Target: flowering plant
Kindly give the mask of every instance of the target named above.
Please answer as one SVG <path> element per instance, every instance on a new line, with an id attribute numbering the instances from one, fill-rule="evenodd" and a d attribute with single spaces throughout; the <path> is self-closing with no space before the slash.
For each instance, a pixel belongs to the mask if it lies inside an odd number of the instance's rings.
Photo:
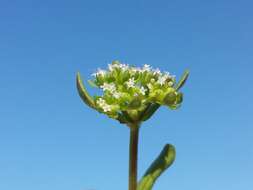
<path id="1" fill-rule="evenodd" d="M 137 184 L 137 163 L 138 141 L 138 133 L 141 123 L 149 119 L 162 104 L 173 110 L 179 108 L 183 99 L 183 94 L 179 90 L 185 82 L 190 72 L 186 71 L 180 81 L 177 84 L 174 76 L 167 72 L 162 72 L 158 69 L 152 69 L 149 65 L 145 65 L 141 68 L 135 67 L 120 63 L 119 61 L 114 61 L 108 65 L 108 70 L 99 69 L 96 73 L 92 74 L 93 79 L 88 81 L 91 86 L 99 88 L 103 91 L 103 95 L 91 97 L 86 90 L 84 86 L 79 73 L 77 75 L 77 86 L 79 94 L 82 99 L 87 105 L 101 113 L 105 114 L 109 117 L 117 120 L 121 123 L 125 123 L 130 129 L 130 141 L 129 174 L 129 190 L 150 190 L 156 180 L 165 169 L 172 164 L 175 158 L 175 150 L 173 146 L 168 144 L 166 145 L 161 153 L 146 172 L 141 180 Z"/>

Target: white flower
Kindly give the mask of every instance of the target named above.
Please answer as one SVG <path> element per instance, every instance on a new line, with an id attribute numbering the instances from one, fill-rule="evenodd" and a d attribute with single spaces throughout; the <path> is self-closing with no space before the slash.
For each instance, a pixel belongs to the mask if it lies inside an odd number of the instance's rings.
<path id="1" fill-rule="evenodd" d="M 115 91 L 112 93 L 113 97 L 117 98 L 117 99 L 121 97 L 121 93 Z"/>
<path id="2" fill-rule="evenodd" d="M 143 95 L 145 95 L 147 90 L 148 89 L 146 89 L 142 86 L 140 89 L 140 93 Z"/>
<path id="3" fill-rule="evenodd" d="M 116 88 L 115 84 L 111 83 L 105 83 L 100 87 L 104 90 L 103 91 L 109 90 L 108 91 L 112 93 L 116 90 Z"/>
<path id="4" fill-rule="evenodd" d="M 113 71 L 115 67 L 116 68 L 119 68 L 119 64 L 108 64 L 108 67 L 109 71 Z"/>
<path id="5" fill-rule="evenodd" d="M 161 71 L 157 68 L 158 69 L 153 70 L 153 75 L 160 74 L 161 74 Z"/>
<path id="6" fill-rule="evenodd" d="M 144 64 L 143 69 L 142 67 L 141 72 L 150 71 L 151 69 L 150 65 L 146 64 Z"/>
<path id="7" fill-rule="evenodd" d="M 165 72 L 165 76 L 166 76 L 171 79 L 173 79 L 177 76 L 174 75 L 171 75 L 169 72 Z"/>
<path id="8" fill-rule="evenodd" d="M 111 111 L 111 106 L 106 103 L 104 99 L 100 98 L 97 100 L 97 104 L 102 108 L 104 112 L 108 112 Z"/>
<path id="9" fill-rule="evenodd" d="M 116 91 L 116 87 L 114 83 L 105 83 L 100 87 L 104 90 L 102 91 L 106 91 L 106 90 L 110 92 L 111 93 L 113 97 L 118 98 L 122 97 L 121 96 L 121 93 Z"/>
<path id="10" fill-rule="evenodd" d="M 129 71 L 130 71 L 130 73 L 134 74 L 140 71 L 140 68 L 131 67 Z"/>
<path id="11" fill-rule="evenodd" d="M 103 105 L 106 104 L 105 100 L 101 98 L 100 97 L 97 101 L 98 106 L 99 105 Z"/>
<path id="12" fill-rule="evenodd" d="M 104 111 L 105 112 L 110 112 L 111 110 L 111 106 L 107 104 L 102 107 L 102 108 Z"/>
<path id="13" fill-rule="evenodd" d="M 129 69 L 129 66 L 126 64 L 120 64 L 120 69 L 121 67 L 122 71 L 127 71 L 125 70 Z"/>
<path id="14" fill-rule="evenodd" d="M 115 68 L 122 69 L 120 70 L 125 71 L 130 68 L 129 67 L 127 64 L 115 63 L 113 64 L 108 64 L 108 67 L 109 71 L 113 71 Z"/>
<path id="15" fill-rule="evenodd" d="M 96 76 L 95 77 L 99 75 L 104 76 L 105 76 L 106 72 L 105 70 L 100 69 L 99 68 L 97 72 L 92 74 L 92 76 Z"/>
<path id="16" fill-rule="evenodd" d="M 126 83 L 127 87 L 129 88 L 133 88 L 135 84 L 134 79 L 135 78 L 130 78 Z"/>
<path id="17" fill-rule="evenodd" d="M 157 81 L 158 84 L 163 85 L 168 78 L 168 76 L 166 75 L 162 76 L 159 76 L 158 80 Z"/>

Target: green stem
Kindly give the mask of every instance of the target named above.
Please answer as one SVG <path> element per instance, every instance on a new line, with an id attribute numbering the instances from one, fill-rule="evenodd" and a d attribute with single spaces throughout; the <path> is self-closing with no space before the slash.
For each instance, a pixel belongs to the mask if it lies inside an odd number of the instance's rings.
<path id="1" fill-rule="evenodd" d="M 137 170 L 138 152 L 138 143 L 139 125 L 137 124 L 131 124 L 130 126 L 129 124 L 130 130 L 130 136 L 129 153 L 129 190 L 136 190 L 137 188 Z"/>

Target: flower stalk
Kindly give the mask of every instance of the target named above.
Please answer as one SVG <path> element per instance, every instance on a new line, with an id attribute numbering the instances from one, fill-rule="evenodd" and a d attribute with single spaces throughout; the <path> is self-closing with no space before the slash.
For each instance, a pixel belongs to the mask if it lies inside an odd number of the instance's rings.
<path id="1" fill-rule="evenodd" d="M 130 126 L 129 124 L 130 131 L 130 135 L 129 152 L 129 190 L 135 190 L 137 189 L 137 185 L 138 171 L 137 172 L 138 164 L 138 145 L 139 127 L 140 127 L 139 124 L 131 124 Z"/>

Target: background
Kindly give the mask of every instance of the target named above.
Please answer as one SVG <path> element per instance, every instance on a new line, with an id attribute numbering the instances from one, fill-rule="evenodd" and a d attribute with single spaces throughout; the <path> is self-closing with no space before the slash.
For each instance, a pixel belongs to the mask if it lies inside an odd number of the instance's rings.
<path id="1" fill-rule="evenodd" d="M 114 59 L 138 66 L 148 64 L 170 72 L 179 78 L 185 69 L 191 69 L 190 77 L 183 89 L 185 96 L 183 106 L 175 112 L 162 107 L 152 119 L 143 124 L 140 135 L 139 162 L 139 178 L 160 151 L 166 142 L 176 145 L 177 155 L 175 163 L 155 184 L 154 190 L 218 190 L 253 190 L 253 159 L 252 98 L 253 24 L 252 1 L 230 1 L 226 0 L 214 1 L 181 0 L 175 1 L 80 1 L 64 1 L 0 0 L 0 7 L 0 118 L 0 190 L 127 190 L 128 180 L 128 150 L 129 132 L 128 128 L 90 109 L 83 104 L 77 93 L 75 82 L 76 71 L 80 71 L 85 81 L 98 67 L 104 68 Z M 93 89 L 88 89 L 93 94 Z"/>

